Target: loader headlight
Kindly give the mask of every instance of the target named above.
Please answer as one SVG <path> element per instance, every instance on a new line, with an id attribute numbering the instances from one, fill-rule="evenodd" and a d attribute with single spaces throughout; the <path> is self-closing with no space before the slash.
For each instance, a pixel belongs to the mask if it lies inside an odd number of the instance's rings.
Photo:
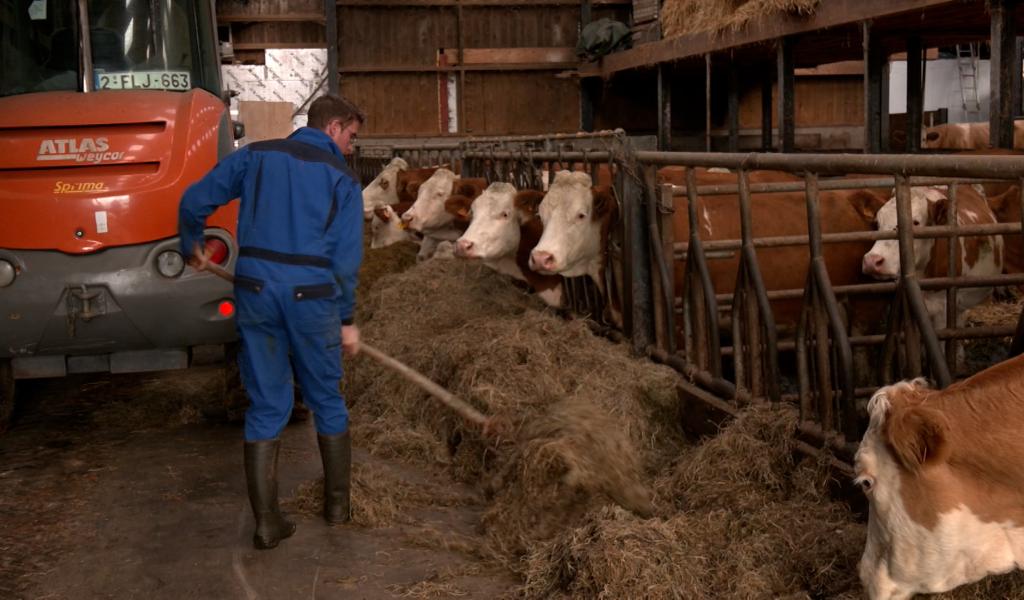
<path id="1" fill-rule="evenodd" d="M 166 250 L 158 255 L 156 260 L 158 272 L 163 276 L 169 278 L 174 278 L 179 276 L 183 272 L 185 265 L 183 257 L 180 253 L 174 250 Z"/>
<path id="2" fill-rule="evenodd" d="M 5 260 L 0 260 L 0 287 L 6 287 L 13 283 L 17 274 L 14 265 Z"/>

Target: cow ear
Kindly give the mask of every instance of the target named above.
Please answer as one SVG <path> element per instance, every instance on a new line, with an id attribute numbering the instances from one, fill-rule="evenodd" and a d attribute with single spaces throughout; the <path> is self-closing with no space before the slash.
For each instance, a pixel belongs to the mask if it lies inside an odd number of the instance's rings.
<path id="1" fill-rule="evenodd" d="M 925 466 L 938 464 L 948 459 L 950 452 L 949 439 L 950 427 L 944 415 L 936 410 L 919 403 L 907 406 L 894 405 L 886 422 L 886 441 L 896 458 L 904 468 L 912 472 L 916 472 Z M 903 393 L 915 393 L 911 389 Z"/>
<path id="2" fill-rule="evenodd" d="M 484 188 L 479 181 L 472 180 L 460 179 L 456 183 L 453 190 L 455 195 L 461 195 L 471 199 L 474 199 L 482 193 Z"/>
<path id="3" fill-rule="evenodd" d="M 385 223 L 389 221 L 390 217 L 390 206 L 378 206 L 373 211 L 375 216 L 379 219 Z"/>
<path id="4" fill-rule="evenodd" d="M 544 197 L 544 193 L 536 190 L 524 190 L 516 194 L 514 198 L 514 207 L 520 215 L 520 221 L 525 223 L 537 215 L 540 204 Z"/>
<path id="5" fill-rule="evenodd" d="M 608 215 L 614 216 L 617 209 L 617 203 L 615 199 L 613 190 L 607 186 L 595 186 L 592 188 L 593 206 L 592 220 L 599 220 Z"/>
<path id="6" fill-rule="evenodd" d="M 993 190 L 995 193 L 990 195 L 986 194 L 986 201 L 992 211 L 999 217 L 997 220 L 1002 221 L 1003 214 L 1007 211 L 1012 208 L 1011 202 L 1019 202 L 1020 194 L 1020 190 L 1018 186 L 1012 185 L 1003 191 Z"/>
<path id="7" fill-rule="evenodd" d="M 858 214 L 867 224 L 872 224 L 875 220 L 878 210 L 886 203 L 888 199 L 882 197 L 877 194 L 867 190 L 856 190 L 850 194 L 848 198 L 850 203 Z"/>
<path id="8" fill-rule="evenodd" d="M 943 224 L 947 224 L 948 212 L 948 200 L 946 196 L 934 190 L 929 190 L 926 196 L 928 203 L 929 223 L 937 225 Z"/>
<path id="9" fill-rule="evenodd" d="M 466 222 L 470 222 L 470 208 L 474 199 L 461 195 L 454 195 L 445 200 L 445 211 L 454 216 L 459 220 Z"/>
<path id="10" fill-rule="evenodd" d="M 940 135 L 938 131 L 928 131 L 925 136 L 926 141 L 933 142 L 939 139 Z"/>

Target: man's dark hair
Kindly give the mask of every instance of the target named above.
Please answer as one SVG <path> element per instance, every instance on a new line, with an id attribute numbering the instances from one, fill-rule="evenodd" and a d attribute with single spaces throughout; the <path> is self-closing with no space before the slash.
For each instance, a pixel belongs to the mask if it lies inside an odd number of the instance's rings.
<path id="1" fill-rule="evenodd" d="M 331 121 L 337 119 L 345 126 L 355 119 L 361 123 L 365 123 L 365 115 L 356 105 L 347 99 L 336 95 L 327 94 L 319 97 L 311 103 L 308 113 L 308 126 L 324 130 Z"/>

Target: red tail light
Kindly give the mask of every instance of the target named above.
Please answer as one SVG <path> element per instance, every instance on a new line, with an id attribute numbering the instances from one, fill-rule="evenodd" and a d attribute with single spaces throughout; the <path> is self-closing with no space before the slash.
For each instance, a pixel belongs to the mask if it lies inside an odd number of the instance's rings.
<path id="1" fill-rule="evenodd" d="M 229 252 L 228 247 L 221 239 L 214 237 L 207 237 L 205 243 L 205 250 L 209 253 L 211 261 L 217 264 L 224 264 L 227 260 Z"/>

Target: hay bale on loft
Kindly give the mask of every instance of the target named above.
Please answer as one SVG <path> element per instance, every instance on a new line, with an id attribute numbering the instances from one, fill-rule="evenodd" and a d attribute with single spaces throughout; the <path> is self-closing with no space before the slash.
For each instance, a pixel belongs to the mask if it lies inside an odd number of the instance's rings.
<path id="1" fill-rule="evenodd" d="M 803 16 L 812 15 L 821 0 L 665 0 L 661 10 L 661 23 L 664 38 L 706 32 L 717 33 L 725 31 L 736 31 L 753 19 L 784 14 Z"/>

